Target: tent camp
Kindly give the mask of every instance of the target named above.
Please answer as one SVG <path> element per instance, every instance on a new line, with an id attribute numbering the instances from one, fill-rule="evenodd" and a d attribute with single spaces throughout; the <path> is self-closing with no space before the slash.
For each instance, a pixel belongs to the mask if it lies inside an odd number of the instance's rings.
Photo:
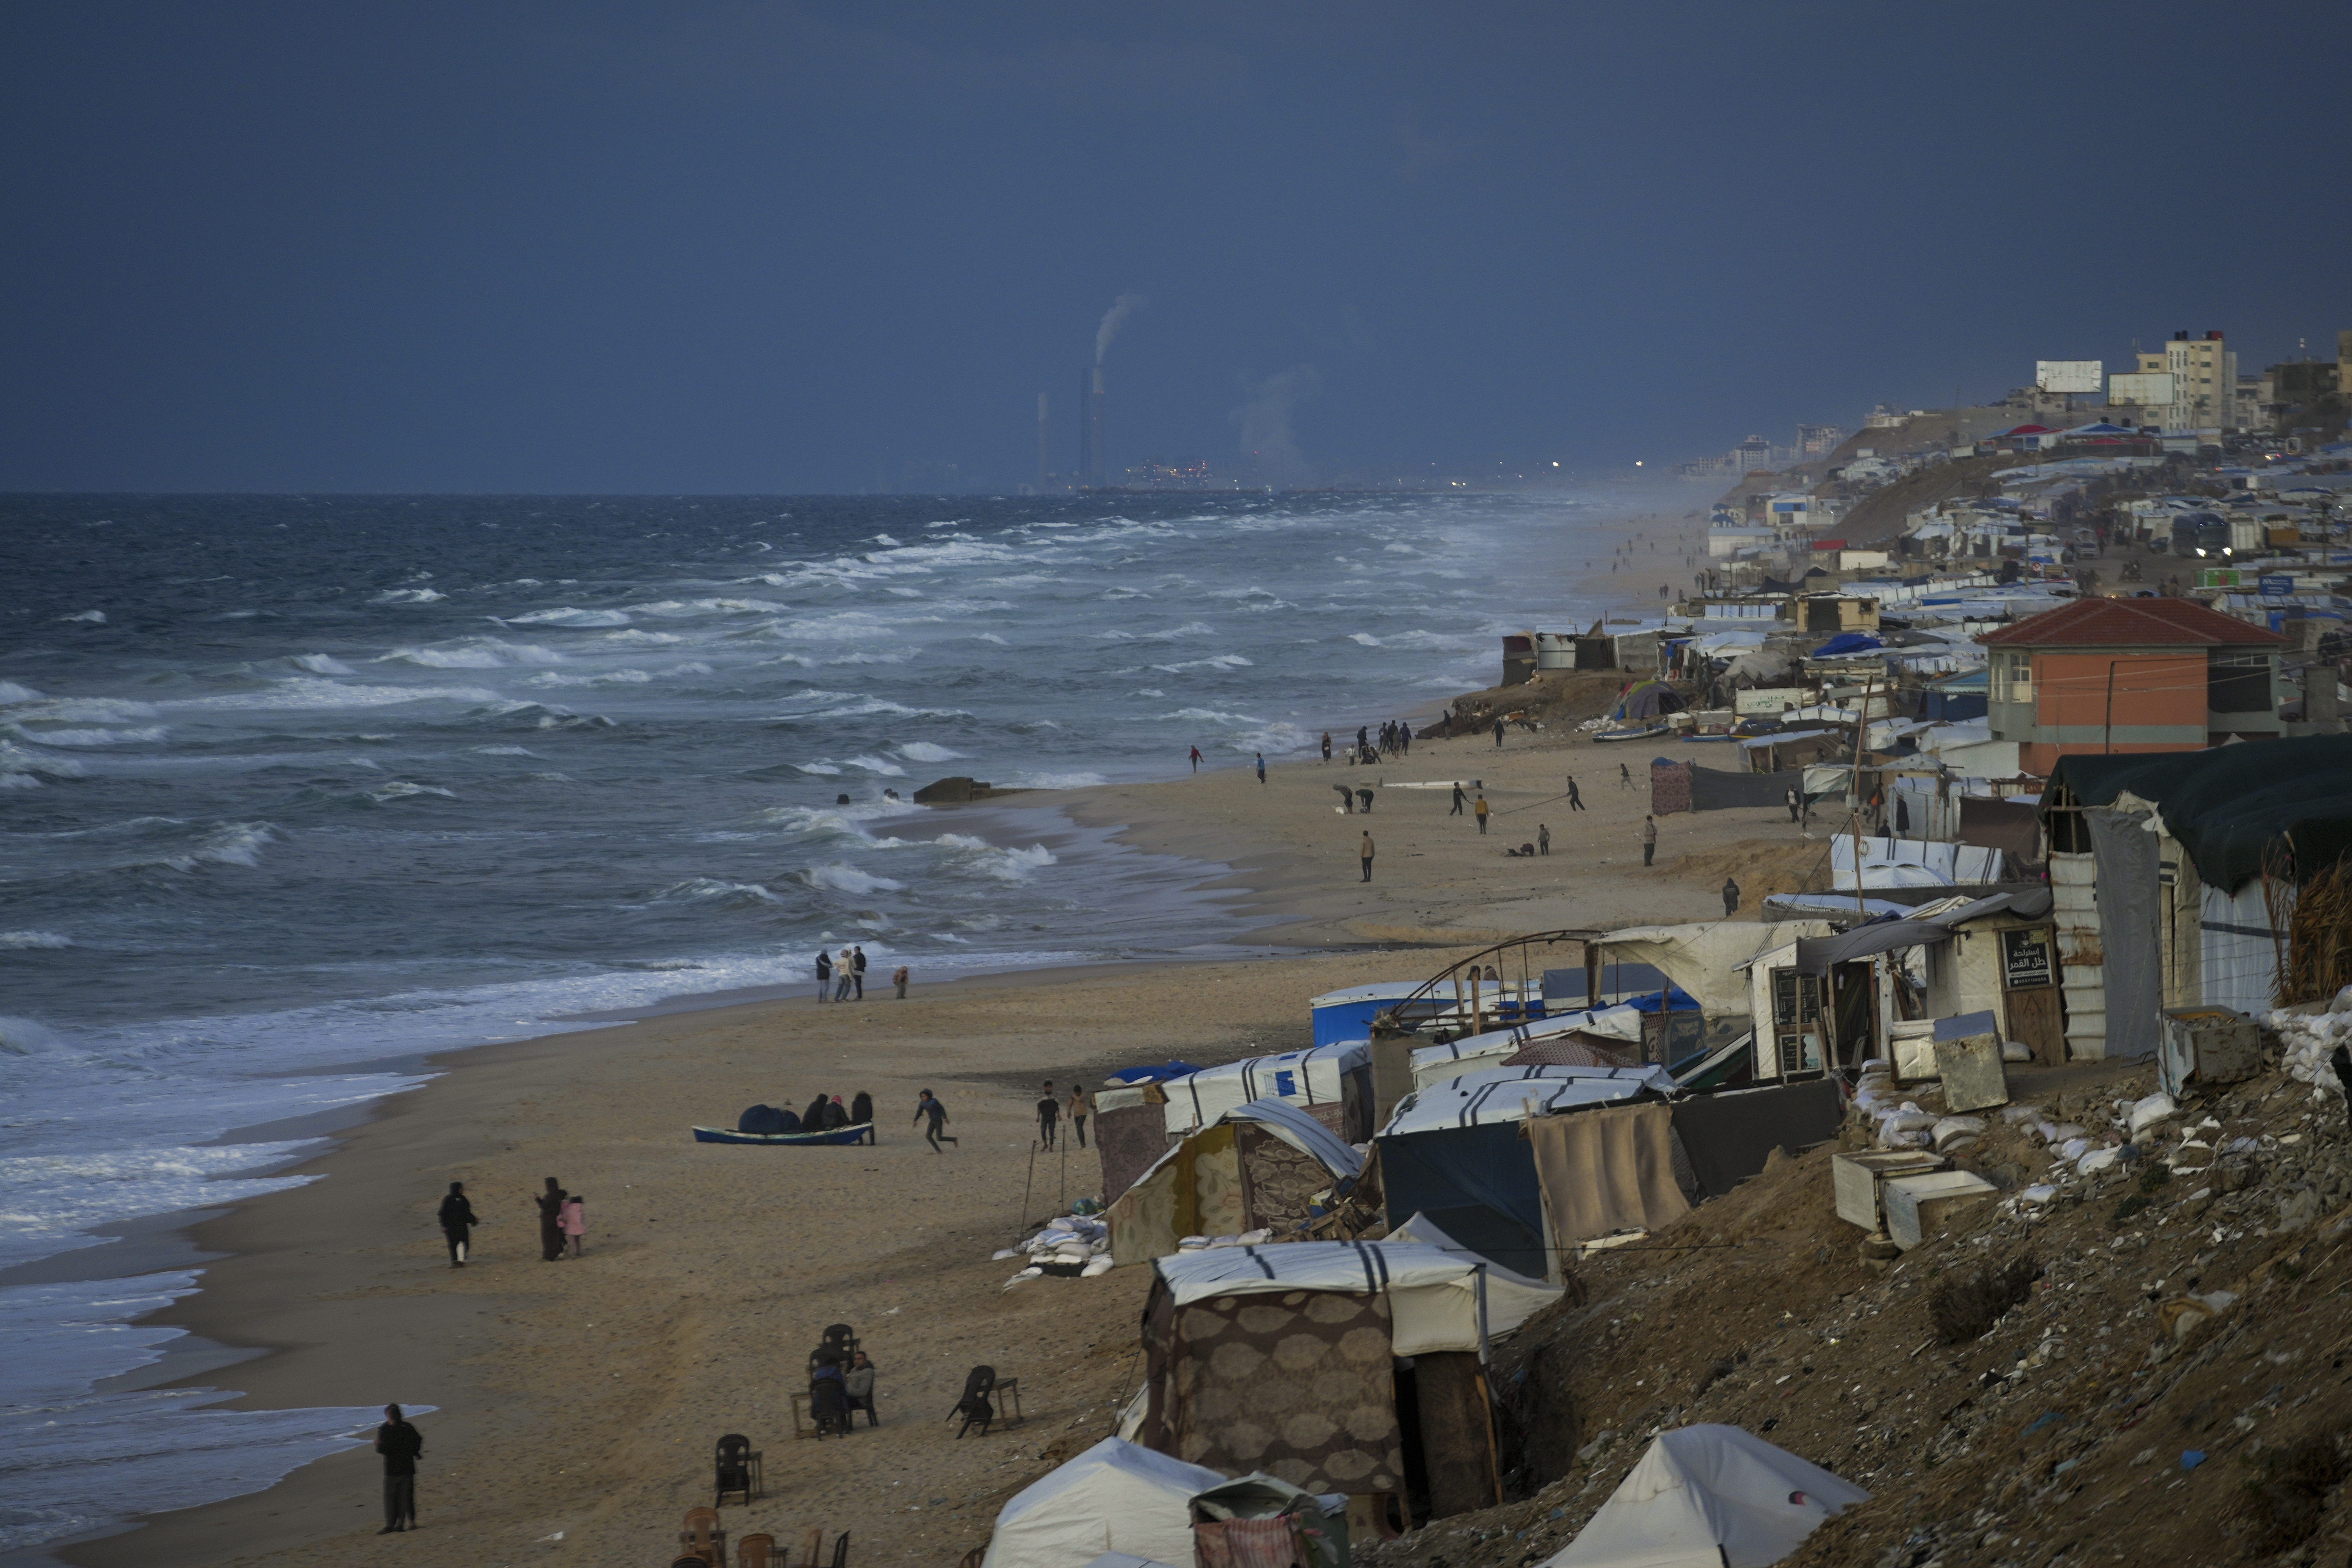
<path id="1" fill-rule="evenodd" d="M 1610 963 L 1627 961 L 1651 963 L 1672 978 L 1674 984 L 1696 1000 L 1702 1012 L 1710 1019 L 1748 1013 L 1749 1004 L 1745 979 L 1734 970 L 1759 952 L 1799 938 L 1828 935 L 1832 929 L 1827 921 L 1808 920 L 1766 924 L 1743 921 L 1709 921 L 1678 925 L 1622 928 L 1597 939 L 1592 946 Z"/>
<path id="2" fill-rule="evenodd" d="M 1314 1044 L 1318 1047 L 1369 1039 L 1370 1023 L 1380 1011 L 1405 999 L 1423 988 L 1418 980 L 1371 983 L 1321 994 L 1309 999 Z"/>
<path id="3" fill-rule="evenodd" d="M 1632 1068 L 1556 1068 L 1491 1069 L 1429 1087 L 1402 1100 L 1376 1140 L 1386 1215 L 1391 1227 L 1420 1212 L 1487 1259 L 1531 1277 L 1549 1278 L 1555 1273 L 1544 1200 L 1531 1147 L 1519 1130 L 1523 1120 L 1674 1092 L 1674 1081 L 1662 1067 Z"/>
<path id="4" fill-rule="evenodd" d="M 1868 1492 L 1736 1426 L 1705 1423 L 1663 1432 L 1570 1545 L 1549 1560 L 1542 1568 L 1768 1568 L 1790 1555 L 1818 1524 L 1870 1498 Z"/>
<path id="5" fill-rule="evenodd" d="M 1107 1213 L 1114 1266 L 1146 1262 L 1177 1250 L 1181 1239 L 1192 1236 L 1236 1236 L 1265 1228 L 1285 1237 L 1310 1216 L 1310 1203 L 1322 1193 L 1344 1191 L 1363 1173 L 1364 1159 L 1303 1110 L 1283 1100 L 1266 1099 L 1224 1110 L 1211 1126 L 1186 1134 L 1112 1202 Z"/>
<path id="6" fill-rule="evenodd" d="M 1270 1097 L 1297 1103 L 1345 1141 L 1360 1142 L 1370 1132 L 1372 1100 L 1369 1046 L 1360 1039 L 1294 1052 L 1254 1058 L 1202 1070 L 1165 1083 L 1165 1130 L 1171 1135 L 1213 1123 L 1223 1110 Z"/>
<path id="7" fill-rule="evenodd" d="M 1484 1366 L 1486 1346 L 1561 1296 L 1559 1290 L 1427 1245 L 1364 1242 L 1224 1248 L 1160 1258 L 1143 1319 L 1147 1391 L 1139 1440 L 1160 1452 L 1235 1474 L 1260 1469 L 1315 1493 L 1402 1494 L 1410 1461 L 1426 1466 L 1433 1510 L 1439 1517 L 1500 1501 Z M 1409 1430 L 1400 1415 L 1401 1390 L 1416 1417 Z"/>
<path id="8" fill-rule="evenodd" d="M 982 1568 L 1086 1568 L 1104 1552 L 1117 1552 L 1162 1563 L 1190 1564 L 1195 1561 L 1191 1501 L 1201 1491 L 1223 1484 L 1225 1474 L 1112 1436 L 1082 1452 L 1014 1496 L 1000 1510 Z"/>
<path id="9" fill-rule="evenodd" d="M 1639 1047 L 1642 1012 L 1628 1005 L 1568 1014 L 1504 1029 L 1414 1048 L 1410 1058 L 1416 1090 L 1487 1067 L 1500 1066 L 1533 1043 L 1580 1032 Z"/>

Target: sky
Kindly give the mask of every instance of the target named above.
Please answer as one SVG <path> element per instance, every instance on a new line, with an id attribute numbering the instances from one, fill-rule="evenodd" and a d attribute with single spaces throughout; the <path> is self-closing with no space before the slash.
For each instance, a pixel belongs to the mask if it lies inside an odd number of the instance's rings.
<path id="1" fill-rule="evenodd" d="M 2045 358 L 2123 360 L 2177 330 L 2225 329 L 2249 371 L 2352 324 L 2352 217 L 2339 68 L 2352 47 L 2352 9 L 2338 3 L 2111 6 L 1685 4 L 786 4 L 780 0 L 298 1 L 1 0 L 0 489 L 797 493 L 864 490 L 913 473 L 1001 490 L 1034 477 L 1038 393 L 1051 398 L 1055 467 L 1075 464 L 1075 397 L 1107 312 L 1129 300 L 1104 355 L 1108 458 L 1247 462 L 1293 481 L 1529 471 L 1613 476 L 1868 411 L 1998 397 Z"/>

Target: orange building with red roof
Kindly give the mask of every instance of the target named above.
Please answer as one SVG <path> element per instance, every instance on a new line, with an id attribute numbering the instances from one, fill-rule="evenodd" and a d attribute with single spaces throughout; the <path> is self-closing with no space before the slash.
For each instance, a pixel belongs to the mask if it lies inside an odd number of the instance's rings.
<path id="1" fill-rule="evenodd" d="M 2046 776 L 2061 755 L 2169 752 L 2202 749 L 2233 737 L 2279 736 L 2279 661 L 2291 639 L 2182 598 L 2085 598 L 1988 634 L 1979 639 L 1990 654 L 1988 718 L 1994 740 L 2016 742 L 2024 771 Z"/>

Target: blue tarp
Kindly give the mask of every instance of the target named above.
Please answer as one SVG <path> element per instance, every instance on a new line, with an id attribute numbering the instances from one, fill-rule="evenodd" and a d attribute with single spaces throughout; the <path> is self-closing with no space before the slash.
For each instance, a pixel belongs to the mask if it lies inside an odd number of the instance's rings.
<path id="1" fill-rule="evenodd" d="M 1876 636 L 1861 632 L 1840 633 L 1811 651 L 1810 658 L 1832 657 L 1879 649 L 1885 647 L 1883 640 Z"/>

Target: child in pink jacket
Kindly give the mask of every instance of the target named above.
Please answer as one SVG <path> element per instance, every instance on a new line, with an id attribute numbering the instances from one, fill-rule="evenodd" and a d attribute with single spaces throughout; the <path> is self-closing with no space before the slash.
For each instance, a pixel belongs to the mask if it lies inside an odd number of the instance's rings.
<path id="1" fill-rule="evenodd" d="M 560 1213 L 560 1229 L 569 1237 L 570 1256 L 576 1258 L 582 1256 L 583 1238 L 585 1231 L 584 1197 L 580 1194 L 572 1194 L 562 1205 Z"/>

